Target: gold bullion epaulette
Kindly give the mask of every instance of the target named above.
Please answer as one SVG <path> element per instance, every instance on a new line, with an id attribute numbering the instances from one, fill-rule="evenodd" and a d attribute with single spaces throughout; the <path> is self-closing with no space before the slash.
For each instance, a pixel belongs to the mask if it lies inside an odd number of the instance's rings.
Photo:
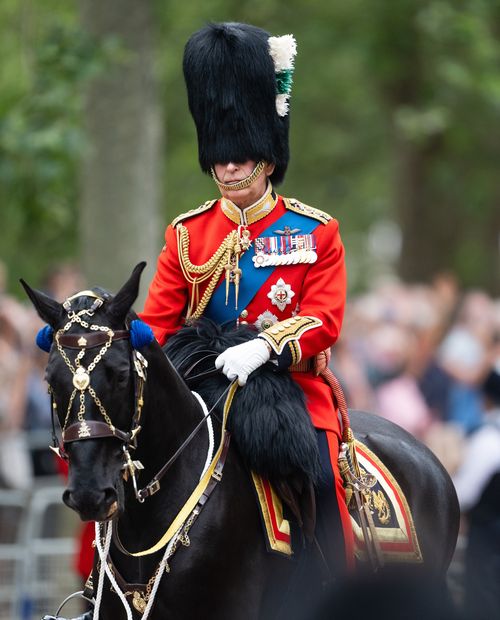
<path id="1" fill-rule="evenodd" d="M 206 202 L 198 207 L 190 210 L 178 216 L 173 220 L 172 225 L 174 228 L 181 222 L 189 218 L 204 212 L 210 209 L 217 201 L 217 199 L 213 200 L 210 200 Z"/>
<path id="2" fill-rule="evenodd" d="M 306 216 L 317 220 L 326 225 L 332 218 L 329 214 L 316 208 L 312 207 L 301 202 L 294 198 L 284 198 L 284 203 L 286 208 L 290 210 Z"/>

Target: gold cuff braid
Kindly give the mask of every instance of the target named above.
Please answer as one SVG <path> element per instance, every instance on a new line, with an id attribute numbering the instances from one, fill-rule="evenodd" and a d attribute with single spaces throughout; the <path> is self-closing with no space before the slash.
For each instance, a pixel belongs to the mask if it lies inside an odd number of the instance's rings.
<path id="1" fill-rule="evenodd" d="M 311 316 L 297 316 L 277 323 L 262 332 L 259 337 L 263 338 L 269 343 L 273 350 L 277 355 L 281 354 L 286 344 L 290 342 L 294 342 L 292 353 L 293 363 L 298 363 L 300 360 L 300 346 L 298 346 L 298 339 L 307 331 L 321 326 L 323 321 Z"/>

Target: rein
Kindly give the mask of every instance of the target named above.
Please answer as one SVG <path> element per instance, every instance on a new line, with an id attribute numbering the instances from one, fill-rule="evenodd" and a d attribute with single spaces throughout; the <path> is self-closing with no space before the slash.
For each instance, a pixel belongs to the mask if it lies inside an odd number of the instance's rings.
<path id="1" fill-rule="evenodd" d="M 160 481 L 175 462 L 188 446 L 196 435 L 202 426 L 206 424 L 208 418 L 213 415 L 217 406 L 224 396 L 226 396 L 231 388 L 231 383 L 222 393 L 208 412 L 204 416 L 174 453 L 146 486 L 138 491 L 137 495 L 138 495 L 137 499 L 142 502 L 148 497 L 155 494 L 160 488 Z"/>
<path id="2" fill-rule="evenodd" d="M 187 521 L 191 525 L 200 513 L 218 483 L 222 478 L 222 474 L 230 443 L 230 434 L 226 427 L 230 409 L 235 394 L 238 388 L 238 384 L 236 380 L 230 384 L 221 397 L 226 394 L 224 407 L 220 443 L 217 451 L 208 467 L 202 476 L 199 482 L 162 537 L 151 547 L 142 551 L 131 553 L 125 549 L 119 539 L 117 528 L 113 532 L 113 538 L 115 543 L 122 552 L 129 556 L 136 557 L 141 557 L 158 552 L 166 546 Z"/>

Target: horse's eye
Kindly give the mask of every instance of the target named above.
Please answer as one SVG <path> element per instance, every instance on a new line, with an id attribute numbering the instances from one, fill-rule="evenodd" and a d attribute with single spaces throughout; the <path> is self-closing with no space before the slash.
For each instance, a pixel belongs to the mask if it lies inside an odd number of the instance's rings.
<path id="1" fill-rule="evenodd" d="M 124 386 L 128 384 L 129 378 L 129 368 L 124 368 L 122 369 L 118 368 L 106 367 L 106 376 L 108 383 L 120 386 Z"/>
<path id="2" fill-rule="evenodd" d="M 129 375 L 128 371 L 123 371 L 125 372 L 121 372 L 117 373 L 117 383 L 120 385 L 125 385 L 127 384 L 129 379 Z"/>

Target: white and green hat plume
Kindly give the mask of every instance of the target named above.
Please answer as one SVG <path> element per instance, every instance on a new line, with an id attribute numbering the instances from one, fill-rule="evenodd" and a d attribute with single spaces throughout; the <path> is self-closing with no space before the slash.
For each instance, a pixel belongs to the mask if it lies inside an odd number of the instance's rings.
<path id="1" fill-rule="evenodd" d="M 200 166 L 208 174 L 216 163 L 233 161 L 240 162 L 250 160 L 257 162 L 262 161 L 276 164 L 269 180 L 275 185 L 283 181 L 289 161 L 289 127 L 290 115 L 288 111 L 296 44 L 293 35 L 274 37 L 268 32 L 252 25 L 232 22 L 210 23 L 191 36 L 185 47 L 183 65 L 187 88 L 189 107 L 196 125 Z"/>
<path id="2" fill-rule="evenodd" d="M 294 62 L 297 50 L 296 40 L 293 35 L 290 34 L 277 37 L 269 37 L 269 51 L 274 63 L 275 68 L 277 89 L 276 102 L 276 109 L 279 116 L 283 117 L 287 115 L 289 111 L 289 102 L 293 80 Z"/>

